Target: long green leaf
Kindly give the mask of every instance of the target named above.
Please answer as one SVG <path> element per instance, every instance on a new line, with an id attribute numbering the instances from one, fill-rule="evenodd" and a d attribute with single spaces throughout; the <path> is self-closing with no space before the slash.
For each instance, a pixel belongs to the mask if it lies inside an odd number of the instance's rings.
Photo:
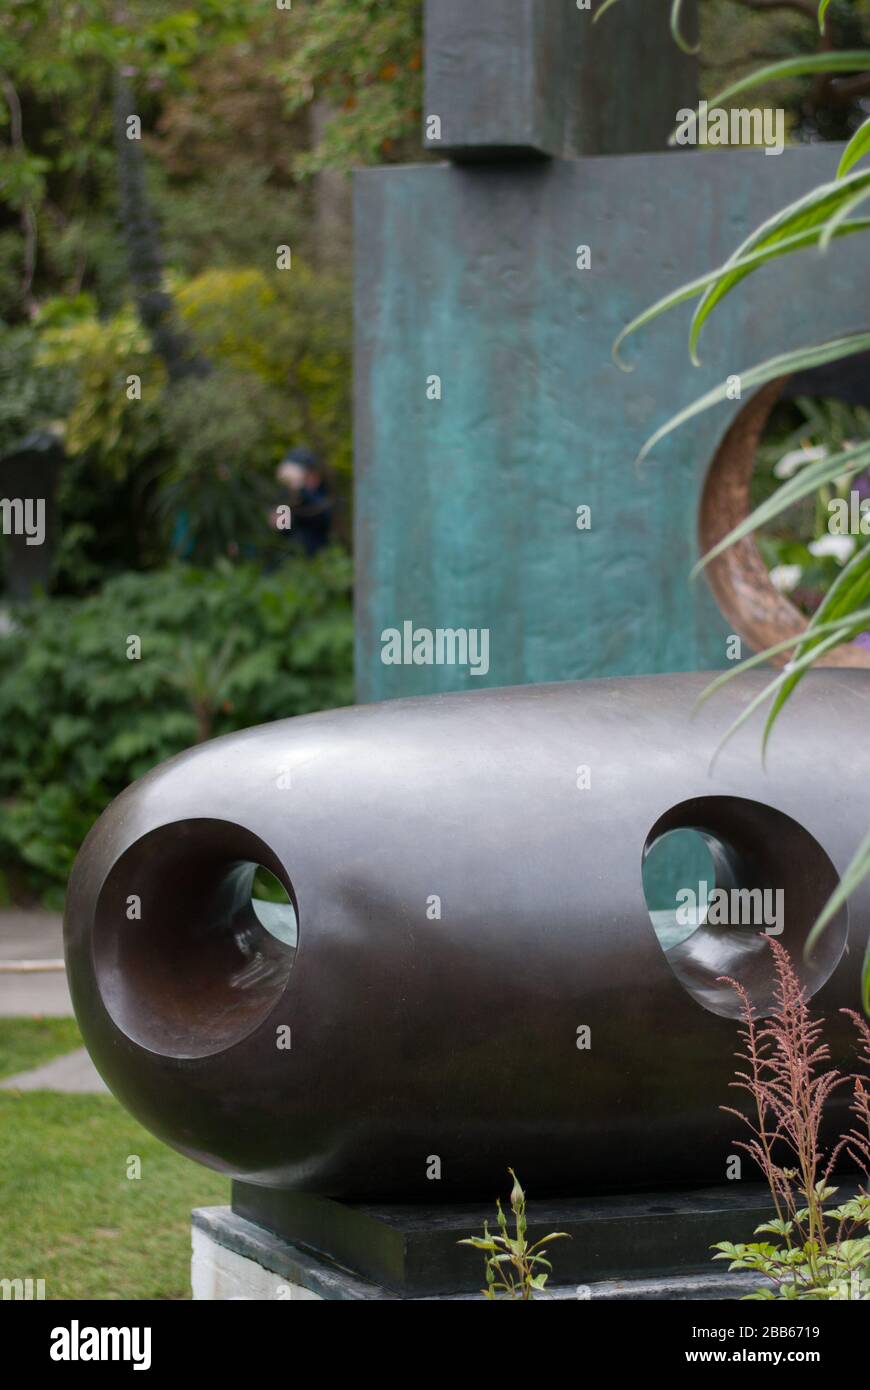
<path id="1" fill-rule="evenodd" d="M 811 954 L 823 931 L 846 901 L 870 872 L 870 834 L 868 834 L 847 867 L 837 888 L 830 898 L 814 926 L 806 942 L 805 953 L 807 957 Z M 864 1012 L 870 1013 L 870 974 L 868 970 L 869 954 L 864 960 L 862 987 Z"/>
<path id="2" fill-rule="evenodd" d="M 824 653 L 842 644 L 844 631 L 851 631 L 851 625 L 834 624 L 832 633 L 820 643 L 818 647 L 802 656 L 793 658 L 788 668 L 777 674 L 749 704 L 729 727 L 718 744 L 711 761 L 715 762 L 724 746 L 745 723 L 766 699 L 780 690 L 783 683 L 795 672 L 801 677 Z M 762 756 L 763 760 L 765 749 L 763 745 Z M 739 669 L 745 669 L 745 662 Z"/>
<path id="3" fill-rule="evenodd" d="M 837 173 L 838 178 L 842 177 L 849 173 L 853 166 L 870 151 L 870 117 L 868 117 L 854 133 L 848 143 L 841 158 Z"/>
<path id="4" fill-rule="evenodd" d="M 823 624 L 840 620 L 855 628 L 852 637 L 858 636 L 863 629 L 859 624 L 856 628 L 855 614 L 863 611 L 863 607 L 870 598 L 870 546 L 858 550 L 838 576 L 808 625 L 790 669 L 773 703 L 767 720 L 763 737 L 762 748 L 766 748 L 777 717 L 802 677 L 805 668 L 802 659 L 805 653 L 815 660 L 816 648 L 825 647 L 825 641 L 819 639 L 818 628 Z"/>
<path id="5" fill-rule="evenodd" d="M 819 186 L 780 210 L 764 222 L 739 246 L 730 259 L 731 267 L 720 279 L 705 292 L 693 316 L 689 338 L 690 355 L 694 363 L 698 364 L 697 347 L 702 327 L 714 308 L 755 267 L 736 264 L 752 250 L 776 246 L 785 239 L 802 232 L 823 229 L 840 210 L 850 211 L 857 195 L 870 190 L 870 170 L 864 170 Z"/>
<path id="6" fill-rule="evenodd" d="M 817 244 L 820 234 L 817 229 L 811 228 L 786 237 L 783 241 L 756 249 L 738 261 L 732 258 L 723 265 L 678 288 L 648 307 L 622 330 L 613 344 L 612 352 L 615 362 L 626 372 L 634 369 L 623 361 L 620 356 L 620 349 L 627 337 L 672 308 L 695 297 L 722 277 L 744 266 L 752 269 L 772 259 Z M 845 236 L 853 233 L 870 231 L 870 217 L 841 223 L 834 229 L 833 236 Z"/>
<path id="7" fill-rule="evenodd" d="M 818 20 L 820 32 L 824 33 L 825 27 L 826 13 L 832 0 L 820 0 L 818 11 Z"/>
<path id="8" fill-rule="evenodd" d="M 776 80 L 828 72 L 852 72 L 870 68 L 870 49 L 833 51 L 794 57 L 772 63 L 756 70 L 726 87 L 707 102 L 708 109 L 721 105 L 740 93 Z M 676 128 L 670 135 L 669 143 L 675 143 Z"/>
<path id="9" fill-rule="evenodd" d="M 755 388 L 779 377 L 851 356 L 870 349 L 870 330 L 819 344 L 782 353 L 738 374 L 741 390 Z M 650 436 L 639 453 L 637 462 L 641 463 L 661 440 L 691 418 L 728 399 L 731 377 L 676 414 Z"/>
<path id="10" fill-rule="evenodd" d="M 683 0 L 672 0 L 672 5 L 670 23 L 671 33 L 675 42 L 682 51 L 688 54 L 693 54 L 699 52 L 699 44 L 691 45 L 683 36 L 681 30 L 681 15 Z"/>
<path id="11" fill-rule="evenodd" d="M 696 702 L 696 707 L 699 708 L 715 695 L 727 684 L 740 677 L 743 673 L 768 661 L 773 657 L 798 646 L 804 638 L 802 633 L 782 640 L 744 660 L 737 666 L 720 674 L 706 687 Z M 842 633 L 844 629 L 843 619 L 837 621 L 819 625 L 815 631 L 835 632 Z M 870 608 L 850 615 L 853 623 L 860 623 L 870 628 Z"/>
<path id="12" fill-rule="evenodd" d="M 870 443 L 866 443 L 830 456 L 801 468 L 798 474 L 781 485 L 772 496 L 757 507 L 696 563 L 691 573 L 692 579 L 723 552 L 779 515 L 785 510 L 834 479 L 842 477 L 847 478 L 870 467 Z"/>
<path id="13" fill-rule="evenodd" d="M 825 224 L 819 238 L 819 249 L 822 254 L 826 253 L 833 238 L 837 236 L 840 226 L 845 225 L 851 214 L 856 208 L 870 196 L 870 188 L 864 188 L 856 192 L 835 211 Z"/>
<path id="14" fill-rule="evenodd" d="M 593 16 L 593 23 L 598 21 L 603 15 L 617 0 L 603 0 L 602 5 L 598 8 Z"/>

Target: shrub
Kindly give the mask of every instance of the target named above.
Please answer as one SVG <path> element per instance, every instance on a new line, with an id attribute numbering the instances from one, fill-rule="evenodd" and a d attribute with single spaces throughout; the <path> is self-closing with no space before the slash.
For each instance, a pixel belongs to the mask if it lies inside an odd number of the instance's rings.
<path id="1" fill-rule="evenodd" d="M 99 593 L 83 599 L 38 600 L 16 614 L 16 630 L 0 640 L 0 860 L 16 890 L 36 891 L 56 903 L 82 838 L 112 797 L 154 765 L 199 740 L 258 723 L 348 703 L 352 700 L 351 566 L 345 554 L 333 550 L 310 560 L 291 556 L 270 576 L 251 566 L 222 563 L 209 571 L 180 565 L 151 574 L 126 574 L 109 581 Z M 141 638 L 141 660 L 128 659 L 128 637 Z"/>
<path id="2" fill-rule="evenodd" d="M 730 1270 L 754 1270 L 771 1281 L 749 1298 L 799 1300 L 870 1298 L 870 1195 L 865 1191 L 834 1208 L 825 1205 L 838 1191 L 829 1183 L 839 1160 L 846 1154 L 870 1179 L 870 1106 L 864 1079 L 852 1077 L 854 1125 L 826 1156 L 821 1146 L 820 1129 L 825 1107 L 832 1094 L 847 1081 L 830 1063 L 830 1052 L 822 1037 L 822 1024 L 810 1014 L 806 996 L 786 950 L 770 937 L 777 980 L 771 1017 L 760 1021 L 743 986 L 729 979 L 741 1002 L 743 1051 L 737 1055 L 743 1066 L 732 1085 L 750 1096 L 750 1114 L 723 1106 L 745 1124 L 752 1137 L 737 1144 L 757 1163 L 769 1187 L 776 1216 L 756 1228 L 755 1234 L 775 1237 L 778 1242 L 718 1243 L 716 1259 L 728 1259 Z M 870 1067 L 870 1027 L 853 1012 L 846 1011 L 858 1027 L 862 1063 Z"/>
<path id="3" fill-rule="evenodd" d="M 483 1237 L 470 1237 L 457 1242 L 483 1252 L 485 1257 L 485 1272 L 486 1286 L 481 1292 L 488 1301 L 497 1301 L 501 1299 L 531 1301 L 544 1291 L 552 1267 L 550 1261 L 540 1253 L 541 1247 L 559 1239 L 571 1239 L 565 1232 L 551 1233 L 532 1243 L 527 1237 L 526 1196 L 513 1169 L 508 1171 L 513 1180 L 510 1203 L 515 1225 L 514 1235 L 510 1236 L 506 1217 L 499 1198 L 496 1202 L 499 1234 L 491 1233 L 485 1221 Z"/>

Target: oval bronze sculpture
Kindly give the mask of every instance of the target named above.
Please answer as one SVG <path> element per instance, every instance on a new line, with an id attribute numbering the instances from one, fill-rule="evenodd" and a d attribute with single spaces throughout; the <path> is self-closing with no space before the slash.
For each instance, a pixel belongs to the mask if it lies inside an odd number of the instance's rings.
<path id="1" fill-rule="evenodd" d="M 746 894 L 784 892 L 782 935 L 829 1026 L 836 1061 L 848 1064 L 852 1032 L 837 1010 L 856 1005 L 870 913 L 870 882 L 842 910 L 809 964 L 801 955 L 812 921 L 867 829 L 870 795 L 863 759 L 870 682 L 862 671 L 813 672 L 781 720 L 763 771 L 755 724 L 742 732 L 709 768 L 720 735 L 766 677 L 750 674 L 691 716 L 706 675 L 625 678 L 397 701 L 308 716 L 231 735 L 173 758 L 123 793 L 94 827 L 76 862 L 68 894 L 66 949 L 75 1009 L 90 1053 L 114 1093 L 149 1129 L 187 1155 L 244 1181 L 360 1200 L 427 1201 L 490 1196 L 509 1163 L 543 1196 L 724 1181 L 736 1123 L 723 1114 L 737 1039 L 732 1000 L 717 977 L 737 973 L 762 1007 L 770 990 L 770 955 L 758 924 L 703 927 L 666 957 L 653 930 L 642 890 L 642 858 L 656 838 L 680 825 L 700 828 L 714 850 L 718 883 Z M 248 891 L 254 863 L 274 872 L 292 897 L 291 924 L 276 932 L 253 908 Z"/>

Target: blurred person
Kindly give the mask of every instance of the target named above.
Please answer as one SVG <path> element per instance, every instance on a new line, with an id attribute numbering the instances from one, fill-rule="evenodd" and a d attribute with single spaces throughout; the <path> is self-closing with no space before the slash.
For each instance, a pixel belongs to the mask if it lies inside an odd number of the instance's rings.
<path id="1" fill-rule="evenodd" d="M 306 554 L 313 556 L 328 545 L 331 536 L 334 514 L 334 503 L 325 474 L 315 453 L 307 448 L 298 448 L 288 452 L 276 469 L 276 478 L 282 489 L 282 494 L 276 501 L 272 516 L 272 524 L 279 532 L 300 543 Z M 285 510 L 289 505 L 291 524 L 287 526 Z"/>

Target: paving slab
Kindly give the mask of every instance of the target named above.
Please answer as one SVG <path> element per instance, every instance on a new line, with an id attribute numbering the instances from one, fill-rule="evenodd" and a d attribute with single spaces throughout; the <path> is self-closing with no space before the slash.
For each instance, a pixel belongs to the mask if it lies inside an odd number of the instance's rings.
<path id="1" fill-rule="evenodd" d="M 0 1017 L 72 1016 L 73 1010 L 64 970 L 57 967 L 63 958 L 62 915 L 37 909 L 11 909 L 0 911 Z M 29 967 L 25 972 L 20 967 L 25 961 Z"/>
<path id="2" fill-rule="evenodd" d="M 54 959 L 63 957 L 63 920 L 61 914 L 37 909 L 13 909 L 0 910 L 0 961 L 12 960 Z"/>
<path id="3" fill-rule="evenodd" d="M 0 1090 L 37 1091 L 46 1090 L 69 1093 L 108 1093 L 108 1089 L 94 1067 L 86 1050 L 82 1048 L 54 1059 L 35 1068 L 3 1080 L 0 1084 Z"/>

